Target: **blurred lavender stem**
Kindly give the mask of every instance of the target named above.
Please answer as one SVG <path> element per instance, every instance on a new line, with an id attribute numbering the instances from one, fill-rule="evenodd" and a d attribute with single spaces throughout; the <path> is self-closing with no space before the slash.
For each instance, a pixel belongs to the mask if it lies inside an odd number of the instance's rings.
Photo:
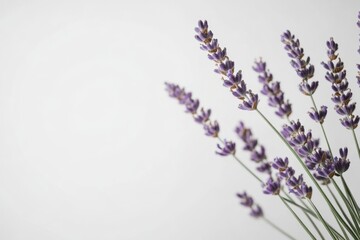
<path id="1" fill-rule="evenodd" d="M 276 225 L 269 220 L 267 218 L 263 217 L 263 220 L 278 231 L 289 238 L 290 239 L 296 240 L 296 239 L 284 231 Z"/>

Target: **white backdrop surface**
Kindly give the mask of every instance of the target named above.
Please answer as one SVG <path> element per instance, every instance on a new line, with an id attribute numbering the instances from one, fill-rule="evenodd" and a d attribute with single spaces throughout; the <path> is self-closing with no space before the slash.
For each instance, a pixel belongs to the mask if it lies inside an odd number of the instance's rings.
<path id="1" fill-rule="evenodd" d="M 194 29 L 199 19 L 206 19 L 221 45 L 227 47 L 229 55 L 243 72 L 244 78 L 252 89 L 258 93 L 260 87 L 251 68 L 255 58 L 262 56 L 294 105 L 293 119 L 301 118 L 316 136 L 320 136 L 319 128 L 305 115 L 312 103 L 297 90 L 299 79 L 291 67 L 280 40 L 280 34 L 288 28 L 300 39 L 306 55 L 310 55 L 316 70 L 315 78 L 321 83 L 315 98 L 319 104 L 329 105 L 328 120 L 325 125 L 334 148 L 347 146 L 352 149 L 351 157 L 352 161 L 347 177 L 359 199 L 360 191 L 357 185 L 360 162 L 356 157 L 350 132 L 341 127 L 330 100 L 331 91 L 320 62 L 326 59 L 325 43 L 332 35 L 340 45 L 340 53 L 348 71 L 348 79 L 355 95 L 353 99 L 360 101 L 360 92 L 356 82 L 355 64 L 360 62 L 360 57 L 357 52 L 360 32 L 356 25 L 360 3 L 356 1 L 279 1 L 79 1 L 2 1 L 0 3 L 0 240 L 27 240 L 154 239 L 159 240 L 196 239 L 285 239 L 265 223 L 249 218 L 247 209 L 240 206 L 234 193 L 247 190 L 264 209 L 265 215 L 299 239 L 306 239 L 305 233 L 276 198 L 262 194 L 259 184 L 230 158 L 222 158 L 214 154 L 217 141 L 204 136 L 201 126 L 197 125 L 177 102 L 168 98 L 164 90 L 164 81 L 177 83 L 193 93 L 204 106 L 213 109 L 213 117 L 221 124 L 221 136 L 228 139 L 236 139 L 233 130 L 239 120 L 244 120 L 267 149 L 269 158 L 290 155 L 273 133 L 255 113 L 240 111 L 237 107 L 238 103 L 222 85 L 210 62 L 194 38 Z M 265 97 L 261 97 L 260 108 L 279 128 L 282 124 L 267 105 Z M 238 141 L 238 156 L 253 167 L 248 154 L 241 151 L 242 144 Z M 314 200 L 325 213 L 326 208 L 314 191 Z"/>

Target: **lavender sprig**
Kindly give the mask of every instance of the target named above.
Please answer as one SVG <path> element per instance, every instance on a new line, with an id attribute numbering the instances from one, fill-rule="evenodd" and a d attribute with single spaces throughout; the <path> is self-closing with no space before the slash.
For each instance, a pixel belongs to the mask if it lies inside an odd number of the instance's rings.
<path id="1" fill-rule="evenodd" d="M 254 201 L 252 197 L 248 196 L 246 192 L 242 192 L 244 193 L 237 193 L 236 195 L 240 200 L 240 204 L 250 209 L 250 216 L 254 217 L 255 218 L 259 218 L 264 216 L 263 210 L 262 209 L 259 205 L 254 203 Z"/>
<path id="2" fill-rule="evenodd" d="M 244 123 L 241 120 L 235 129 L 235 131 L 238 137 L 242 140 L 245 145 L 242 150 L 248 151 L 252 154 L 251 155 L 250 159 L 259 165 L 256 169 L 260 172 L 265 173 L 267 173 L 270 177 L 271 175 L 271 167 L 270 163 L 265 159 L 267 159 L 266 155 L 265 148 L 263 145 L 259 145 L 258 142 L 253 136 L 251 129 L 247 128 Z"/>
<path id="3" fill-rule="evenodd" d="M 247 110 L 251 111 L 257 109 L 258 101 L 259 103 L 258 95 L 253 93 L 250 89 L 248 89 L 242 77 L 241 69 L 235 73 L 235 63 L 229 59 L 225 48 L 221 48 L 218 43 L 218 40 L 213 38 L 212 32 L 208 30 L 208 25 L 207 21 L 201 21 L 201 19 L 198 23 L 198 27 L 195 28 L 196 33 L 195 38 L 201 43 L 200 48 L 203 50 L 208 52 L 208 58 L 215 62 L 216 67 L 215 72 L 221 75 L 222 80 L 225 87 L 229 88 L 233 95 L 243 102 L 239 104 L 239 108 L 243 110 Z"/>
<path id="4" fill-rule="evenodd" d="M 296 39 L 294 35 L 288 30 L 281 35 L 281 40 L 285 45 L 284 49 L 288 52 L 288 56 L 293 59 L 290 62 L 291 65 L 295 70 L 298 76 L 302 78 L 302 82 L 299 85 L 299 90 L 304 94 L 310 96 L 314 94 L 318 86 L 318 81 L 314 81 L 310 82 L 309 80 L 313 77 L 315 69 L 313 65 L 310 62 L 310 57 L 304 57 L 304 52 L 303 48 L 301 48 L 299 39 Z"/>
<path id="5" fill-rule="evenodd" d="M 289 101 L 284 99 L 284 93 L 280 86 L 280 81 L 273 82 L 273 76 L 270 72 L 266 67 L 266 63 L 261 59 L 254 62 L 253 70 L 258 73 L 258 80 L 263 86 L 261 93 L 268 97 L 268 105 L 272 107 L 276 108 L 275 114 L 282 118 L 286 117 L 287 118 L 291 115 L 292 111 L 292 106 Z"/>
<path id="6" fill-rule="evenodd" d="M 346 71 L 344 68 L 344 64 L 338 56 L 337 52 L 338 48 L 338 44 L 334 40 L 332 37 L 330 40 L 326 42 L 328 49 L 327 53 L 328 57 L 328 62 L 322 62 L 323 67 L 327 70 L 326 74 L 325 79 L 330 82 L 332 86 L 332 90 L 334 91 L 333 95 L 331 99 L 335 104 L 335 109 L 338 114 L 343 117 L 339 120 L 343 126 L 348 129 L 355 129 L 358 125 L 360 119 L 358 115 L 354 115 L 354 111 L 356 107 L 356 102 L 351 102 L 352 94 L 351 90 L 348 86 L 348 82 L 346 78 Z"/>

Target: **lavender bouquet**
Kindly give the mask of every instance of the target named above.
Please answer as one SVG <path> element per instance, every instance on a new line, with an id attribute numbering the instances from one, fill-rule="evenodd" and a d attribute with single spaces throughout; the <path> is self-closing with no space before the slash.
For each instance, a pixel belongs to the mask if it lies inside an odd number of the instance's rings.
<path id="1" fill-rule="evenodd" d="M 234 159 L 254 178 L 259 182 L 264 194 L 275 195 L 290 212 L 311 239 L 360 239 L 360 208 L 345 179 L 344 174 L 350 166 L 350 161 L 348 157 L 349 150 L 357 151 L 360 161 L 360 149 L 355 130 L 359 122 L 359 116 L 355 114 L 356 103 L 352 101 L 352 93 L 347 80 L 343 62 L 338 53 L 338 45 L 332 37 L 326 43 L 328 58 L 320 64 L 326 69 L 325 78 L 333 92 L 332 96 L 333 108 L 340 117 L 340 126 L 348 130 L 356 146 L 356 150 L 345 147 L 333 152 L 324 127 L 328 106 L 318 106 L 313 97 L 319 85 L 318 81 L 313 80 L 315 68 L 301 46 L 299 40 L 289 31 L 285 31 L 281 36 L 281 41 L 293 67 L 299 78 L 299 90 L 307 97 L 311 98 L 312 106 L 308 113 L 309 117 L 318 124 L 322 132 L 324 144 L 298 120 L 292 119 L 292 104 L 287 100 L 279 82 L 274 81 L 272 73 L 267 68 L 266 62 L 261 59 L 255 61 L 253 69 L 258 75 L 258 80 L 262 88 L 261 93 L 267 100 L 269 106 L 273 108 L 283 125 L 281 129 L 277 129 L 258 108 L 259 100 L 259 95 L 248 88 L 242 76 L 242 70 L 235 70 L 235 64 L 228 55 L 226 48 L 220 47 L 219 41 L 213 37 L 213 32 L 209 29 L 207 21 L 200 21 L 195 29 L 196 33 L 195 37 L 200 43 L 200 48 L 207 52 L 207 56 L 215 65 L 215 72 L 220 76 L 223 86 L 229 89 L 231 94 L 240 102 L 239 106 L 240 110 L 256 112 L 283 142 L 285 147 L 290 150 L 292 156 L 278 156 L 273 159 L 268 159 L 265 147 L 254 137 L 252 130 L 241 121 L 235 129 L 236 136 L 245 144 L 242 150 L 250 152 L 250 160 L 256 163 L 256 171 L 252 171 L 243 160 L 236 156 L 236 142 L 220 137 L 220 124 L 211 118 L 211 110 L 201 107 L 199 100 L 193 98 L 192 93 L 173 83 L 165 83 L 167 91 L 170 97 L 177 99 L 179 103 L 185 106 L 187 112 L 191 114 L 195 121 L 203 126 L 206 135 L 215 138 L 219 141 L 216 153 L 221 156 L 228 156 Z M 266 217 L 263 210 L 246 191 L 236 194 L 242 205 L 248 208 L 252 217 L 263 220 L 290 239 L 297 239 L 289 233 Z M 334 219 L 324 219 L 323 215 L 312 200 L 314 194 L 320 195 L 326 204 Z M 302 167 L 297 173 L 292 166 L 292 161 L 298 161 Z M 360 87 L 360 65 L 358 65 L 357 83 Z M 360 12 L 357 24 L 360 28 Z"/>

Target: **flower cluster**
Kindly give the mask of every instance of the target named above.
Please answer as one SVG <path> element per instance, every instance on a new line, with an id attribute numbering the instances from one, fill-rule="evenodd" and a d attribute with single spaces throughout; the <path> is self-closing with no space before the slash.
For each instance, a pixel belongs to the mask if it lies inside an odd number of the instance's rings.
<path id="1" fill-rule="evenodd" d="M 312 193 L 312 188 L 310 187 L 304 182 L 302 174 L 297 177 L 295 177 L 295 170 L 291 167 L 288 166 L 289 162 L 287 157 L 283 159 L 278 157 L 279 158 L 275 158 L 272 164 L 272 167 L 278 171 L 278 176 L 281 182 L 284 182 L 287 187 L 288 187 L 290 193 L 294 193 L 297 197 L 302 198 L 307 198 L 311 199 Z"/>
<path id="2" fill-rule="evenodd" d="M 257 109 L 258 101 L 259 103 L 258 95 L 253 93 L 250 89 L 248 89 L 242 77 L 241 69 L 235 73 L 235 63 L 229 59 L 226 52 L 226 48 L 221 48 L 218 43 L 218 40 L 213 38 L 213 33 L 208 29 L 208 25 L 207 21 L 198 21 L 198 27 L 195 28 L 196 33 L 195 37 L 201 44 L 200 48 L 208 52 L 208 58 L 216 63 L 216 68 L 214 71 L 222 76 L 223 84 L 224 86 L 229 88 L 233 95 L 243 102 L 239 104 L 239 108 L 243 110 L 253 110 Z"/>
<path id="3" fill-rule="evenodd" d="M 171 97 L 178 99 L 179 103 L 184 105 L 187 112 L 191 114 L 196 122 L 202 124 L 206 135 L 218 138 L 221 143 L 217 145 L 217 154 L 223 156 L 231 156 L 238 162 L 255 178 L 262 184 L 264 194 L 276 195 L 293 215 L 307 233 L 311 239 L 349 239 L 348 234 L 354 239 L 360 239 L 360 209 L 342 174 L 350 168 L 349 151 L 347 147 L 339 148 L 339 156 L 334 156 L 323 125 L 329 109 L 325 106 L 317 108 L 313 95 L 318 87 L 318 82 L 312 80 L 315 68 L 310 62 L 310 58 L 304 56 L 304 50 L 300 46 L 300 41 L 289 31 L 283 32 L 281 39 L 290 58 L 291 65 L 302 80 L 299 86 L 300 91 L 311 98 L 313 107 L 308 113 L 311 119 L 320 124 L 328 148 L 324 150 L 320 146 L 320 140 L 313 137 L 312 132 L 306 130 L 299 120 L 293 122 L 288 118 L 292 113 L 292 105 L 285 98 L 279 82 L 274 82 L 272 73 L 266 68 L 267 64 L 261 59 L 255 62 L 253 70 L 258 73 L 258 80 L 262 85 L 261 93 L 268 97 L 268 104 L 276 109 L 275 114 L 281 118 L 285 118 L 289 121 L 279 131 L 257 107 L 259 101 L 258 96 L 248 89 L 243 79 L 241 70 L 236 72 L 234 62 L 228 57 L 226 49 L 219 46 L 218 40 L 213 38 L 213 33 L 209 30 L 207 21 L 200 21 L 195 29 L 196 33 L 195 37 L 200 43 L 200 48 L 208 53 L 208 58 L 215 62 L 216 67 L 215 72 L 220 74 L 224 86 L 228 88 L 234 96 L 241 100 L 240 109 L 254 110 L 284 142 L 286 147 L 292 152 L 313 184 L 335 218 L 338 226 L 332 226 L 332 223 L 323 218 L 321 213 L 312 201 L 313 188 L 304 181 L 303 174 L 295 174 L 295 169 L 290 166 L 288 158 L 275 157 L 272 163 L 268 162 L 264 145 L 260 145 L 250 129 L 241 121 L 234 131 L 244 144 L 243 150 L 250 152 L 250 159 L 257 164 L 257 172 L 252 171 L 241 161 L 236 157 L 236 146 L 234 142 L 221 139 L 218 135 L 220 129 L 218 123 L 210 120 L 211 111 L 200 107 L 200 101 L 192 98 L 192 94 L 177 85 L 166 83 L 167 91 Z M 354 115 L 356 105 L 352 100 L 352 93 L 349 88 L 343 63 L 337 54 L 338 46 L 332 38 L 327 43 L 328 62 L 322 64 L 327 71 L 325 78 L 331 83 L 333 92 L 332 100 L 335 104 L 335 111 L 342 116 L 341 124 L 352 131 L 357 151 L 360 159 L 360 147 L 356 135 L 355 130 L 360 120 L 359 116 Z M 264 216 L 262 210 L 247 193 L 237 193 L 241 204 L 249 208 L 251 216 L 262 219 L 290 239 L 296 239 Z M 296 212 L 303 211 L 314 228 L 308 228 Z M 257 173 L 267 173 L 267 181 L 263 182 Z M 295 201 L 284 190 L 285 186 L 290 194 L 294 195 L 301 200 Z M 358 64 L 358 82 L 360 86 L 360 64 Z M 321 184 L 325 186 L 331 195 L 326 194 Z M 327 230 L 329 236 L 323 236 L 322 230 Z M 337 179 L 341 179 L 342 188 L 338 186 Z M 317 227 L 318 222 L 324 225 L 323 229 Z M 357 24 L 360 28 L 360 11 Z M 338 194 L 332 191 L 333 186 Z M 315 229 L 318 234 L 311 233 Z M 305 199 L 309 204 L 302 203 Z M 345 206 L 348 211 L 343 211 Z M 301 206 L 296 202 L 301 202 Z"/>
<path id="4" fill-rule="evenodd" d="M 243 150 L 248 151 L 251 153 L 251 160 L 260 165 L 256 168 L 259 172 L 263 172 L 268 174 L 271 175 L 271 166 L 267 159 L 266 155 L 265 148 L 263 145 L 259 145 L 258 142 L 253 136 L 251 129 L 245 127 L 244 121 L 243 123 L 241 120 L 235 129 L 235 131 L 238 137 L 242 140 L 245 145 L 243 149 Z"/>
<path id="5" fill-rule="evenodd" d="M 242 192 L 244 193 L 237 193 L 236 195 L 240 200 L 240 204 L 246 207 L 250 208 L 250 215 L 255 218 L 259 218 L 264 216 L 263 211 L 261 207 L 257 204 L 255 204 L 253 198 L 249 196 L 248 196 L 246 192 Z"/>
<path id="6" fill-rule="evenodd" d="M 257 61 L 256 60 L 252 70 L 258 73 L 258 81 L 262 84 L 262 88 L 261 93 L 268 97 L 268 105 L 272 107 L 276 108 L 275 114 L 282 118 L 286 117 L 287 118 L 291 115 L 292 111 L 292 107 L 288 100 L 285 101 L 284 97 L 284 93 L 281 89 L 280 82 L 277 81 L 273 82 L 273 76 L 267 68 L 266 70 L 266 63 L 261 59 Z"/>
<path id="7" fill-rule="evenodd" d="M 314 172 L 313 176 L 324 184 L 328 184 L 335 173 L 335 169 L 334 162 L 331 156 L 329 151 L 322 150 L 319 146 L 319 139 L 313 139 L 311 131 L 306 132 L 304 126 L 299 121 L 291 121 L 289 125 L 285 124 L 281 132 L 283 136 L 294 149 L 300 157 L 304 159 L 308 169 Z"/>
<path id="8" fill-rule="evenodd" d="M 338 44 L 332 38 L 326 43 L 328 48 L 327 53 L 329 59 L 326 63 L 322 61 L 322 64 L 327 71 L 325 76 L 326 80 L 332 84 L 333 95 L 331 99 L 335 104 L 335 109 L 338 114 L 342 116 L 340 120 L 342 125 L 348 129 L 355 129 L 358 125 L 360 119 L 358 115 L 355 116 L 353 113 L 356 107 L 356 102 L 351 103 L 352 94 L 351 90 L 348 86 L 349 84 L 346 78 L 346 71 L 344 68 L 344 64 L 338 56 L 337 52 L 338 48 Z"/>
<path id="9" fill-rule="evenodd" d="M 302 82 L 299 85 L 299 90 L 304 94 L 310 96 L 314 94 L 318 86 L 318 81 L 312 81 L 310 84 L 309 80 L 313 77 L 315 69 L 313 65 L 310 62 L 310 57 L 304 57 L 304 50 L 300 47 L 300 43 L 299 39 L 295 39 L 295 35 L 294 35 L 288 30 L 281 35 L 281 40 L 285 45 L 284 49 L 288 52 L 288 56 L 293 59 L 289 62 L 295 70 L 298 75 L 302 78 Z"/>

